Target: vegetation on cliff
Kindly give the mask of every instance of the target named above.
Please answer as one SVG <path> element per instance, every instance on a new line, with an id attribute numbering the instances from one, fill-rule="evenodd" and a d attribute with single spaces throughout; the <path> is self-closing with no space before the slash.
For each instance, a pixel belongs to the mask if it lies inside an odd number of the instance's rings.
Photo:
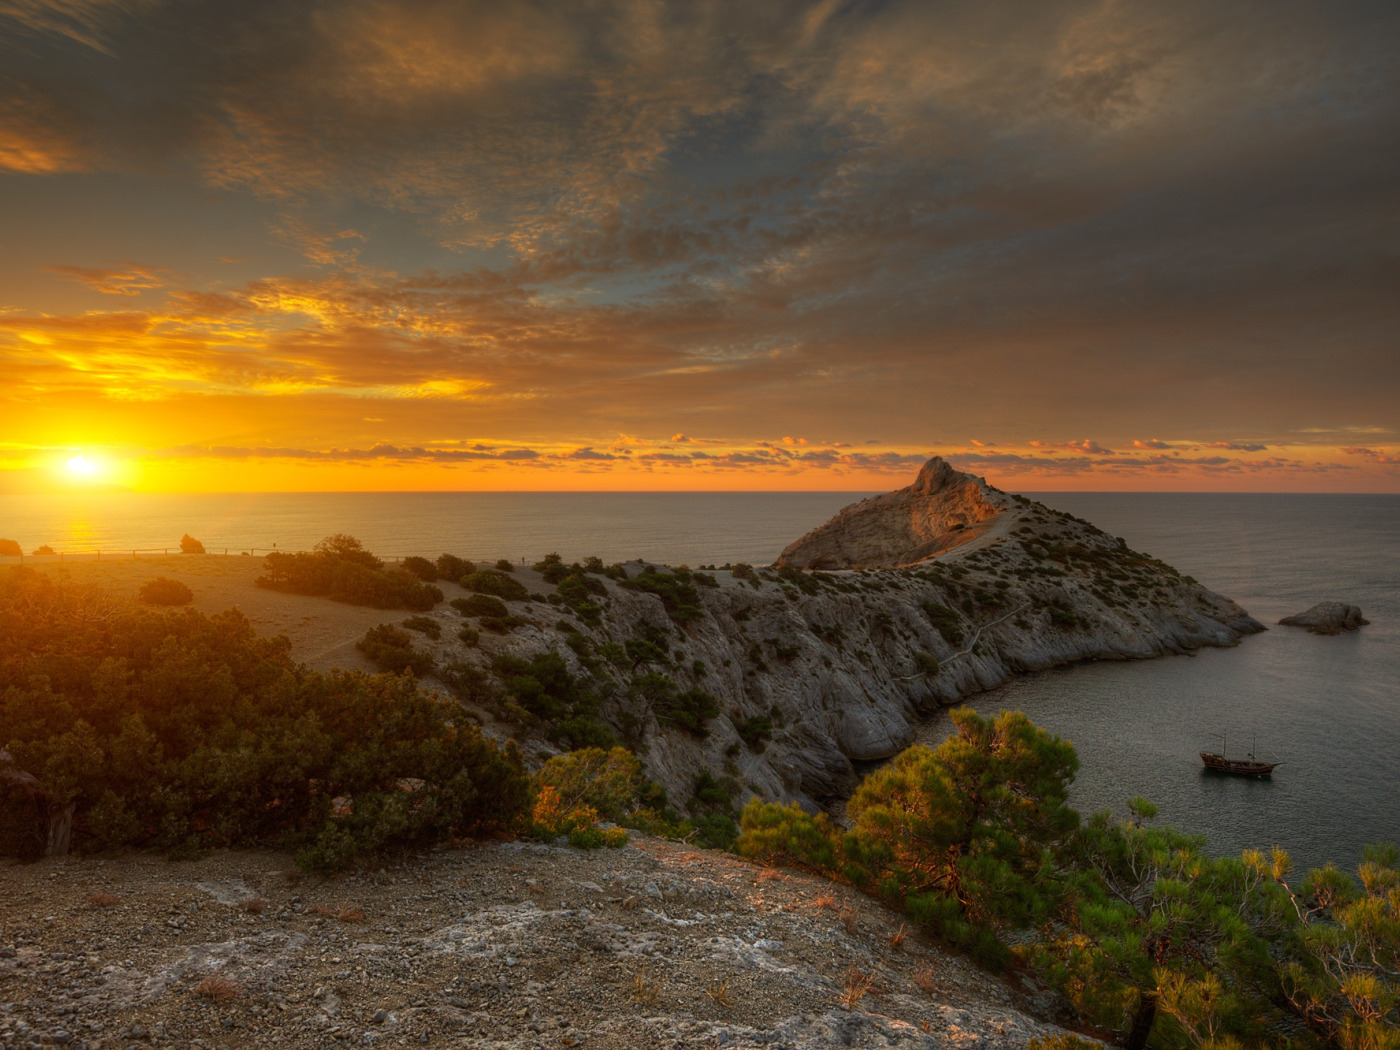
<path id="1" fill-rule="evenodd" d="M 136 845 L 182 856 L 207 847 L 262 844 L 293 850 L 308 869 L 334 871 L 372 853 L 490 834 L 532 835 L 586 847 L 621 845 L 628 826 L 717 846 L 732 840 L 735 779 L 702 770 L 689 785 L 686 820 L 600 718 L 606 680 L 650 711 L 654 724 L 693 740 L 720 714 L 715 699 L 698 686 L 682 688 L 671 675 L 707 676 L 704 665 L 685 667 L 660 633 L 614 646 L 571 629 L 568 651 L 587 671 L 578 675 L 560 654 L 494 655 L 492 672 L 461 662 L 440 671 L 466 697 L 503 706 L 577 750 L 551 759 L 530 778 L 513 744 L 501 748 L 478 733 L 459 701 L 423 691 L 411 674 L 317 674 L 290 661 L 287 640 L 258 638 L 241 614 L 150 608 L 14 567 L 0 580 L 0 819 L 0 854 L 18 857 Z M 740 853 L 825 874 L 888 902 L 924 928 L 990 964 L 1031 968 L 1061 993 L 1086 1026 L 1130 1046 L 1233 1048 L 1293 1045 L 1385 1050 L 1400 1045 L 1400 879 L 1394 847 L 1370 848 L 1355 880 L 1329 867 L 1296 881 L 1284 854 L 1213 858 L 1201 839 L 1153 823 L 1153 806 L 1135 798 L 1124 820 L 1103 812 L 1081 822 L 1066 800 L 1078 764 L 1072 747 L 1013 712 L 986 719 L 963 708 L 952 713 L 956 733 L 937 748 L 910 748 L 859 784 L 848 804 L 849 828 L 795 806 L 752 800 L 743 812 Z M 386 623 L 366 635 L 366 653 L 413 669 L 412 635 Z M 776 727 L 772 717 L 735 717 L 740 740 L 761 749 Z M 671 583 L 647 569 L 643 587 L 674 591 L 679 610 L 701 572 Z M 956 616 L 943 604 L 928 614 L 935 632 Z M 408 629 L 429 638 L 431 618 L 409 617 Z"/>
<path id="2" fill-rule="evenodd" d="M 989 720 L 963 708 L 952 713 L 956 732 L 937 749 L 911 748 L 862 783 L 848 805 L 849 829 L 795 807 L 751 801 L 743 814 L 739 853 L 828 875 L 880 897 L 987 963 L 1031 967 L 1060 991 L 1085 1023 L 1127 1047 L 1195 1047 L 1207 1050 L 1326 1045 L 1351 1050 L 1386 1050 L 1400 1045 L 1400 856 L 1394 846 L 1370 847 L 1354 881 L 1328 865 L 1294 886 L 1286 853 L 1249 851 L 1237 858 L 1209 856 L 1203 838 L 1149 823 L 1157 811 L 1146 799 L 1131 799 L 1127 820 L 1101 812 L 1083 824 L 1065 801 L 1077 764 L 1072 748 L 1013 711 Z"/>

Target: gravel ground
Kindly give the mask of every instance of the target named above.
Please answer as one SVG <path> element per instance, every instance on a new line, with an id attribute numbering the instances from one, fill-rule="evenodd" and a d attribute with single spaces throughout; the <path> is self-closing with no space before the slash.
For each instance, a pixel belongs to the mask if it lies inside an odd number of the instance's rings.
<path id="1" fill-rule="evenodd" d="M 725 854 L 636 835 L 624 849 L 592 851 L 522 842 L 477 843 L 330 880 L 302 878 L 283 854 L 229 851 L 175 864 L 147 855 L 59 860 L 0 867 L 0 1047 L 151 1048 L 333 1047 L 354 1045 L 492 1047 L 1015 1047 L 1059 1029 L 1030 1015 L 1045 1012 L 1049 996 L 1004 983 L 902 928 L 900 916 L 841 886 L 801 874 L 764 869 Z"/>

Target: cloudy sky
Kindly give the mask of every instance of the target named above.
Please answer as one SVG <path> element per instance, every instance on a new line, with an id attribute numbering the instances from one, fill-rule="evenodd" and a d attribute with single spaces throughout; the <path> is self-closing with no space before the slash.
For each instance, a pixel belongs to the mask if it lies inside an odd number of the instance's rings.
<path id="1" fill-rule="evenodd" d="M 934 452 L 1009 489 L 1400 490 L 1400 9 L 1393 1 L 835 2 L 296 0 L 0 0 L 0 493 L 82 483 L 146 489 L 887 489 Z"/>

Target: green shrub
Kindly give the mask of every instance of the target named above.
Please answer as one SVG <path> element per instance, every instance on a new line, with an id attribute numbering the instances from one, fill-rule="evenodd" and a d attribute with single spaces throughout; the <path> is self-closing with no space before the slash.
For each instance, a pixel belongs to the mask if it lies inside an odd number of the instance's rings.
<path id="1" fill-rule="evenodd" d="M 949 645 L 956 647 L 962 644 L 964 638 L 963 621 L 956 611 L 941 604 L 927 601 L 920 604 L 921 608 L 935 628 Z"/>
<path id="2" fill-rule="evenodd" d="M 460 579 L 461 587 L 474 592 L 490 595 L 507 600 L 526 600 L 529 596 L 528 587 L 502 572 L 490 569 L 474 571 Z"/>
<path id="3" fill-rule="evenodd" d="M 765 749 L 767 741 L 772 738 L 773 724 L 769 716 L 757 715 L 751 717 L 734 721 L 734 726 L 741 739 L 750 750 L 761 753 Z"/>
<path id="4" fill-rule="evenodd" d="M 698 591 L 691 581 L 690 572 L 683 570 L 667 573 L 648 566 L 639 574 L 621 582 L 621 586 L 654 594 L 660 598 L 668 615 L 674 622 L 681 623 L 699 619 L 704 616 Z"/>
<path id="5" fill-rule="evenodd" d="M 414 631 L 421 633 L 434 640 L 441 639 L 441 626 L 438 621 L 430 617 L 420 616 L 413 616 L 402 621 L 402 626 Z"/>
<path id="6" fill-rule="evenodd" d="M 380 624 L 366 632 L 363 638 L 356 643 L 356 648 L 372 661 L 382 670 L 392 672 L 410 671 L 416 676 L 422 676 L 431 672 L 435 663 L 431 655 L 413 649 L 411 635 L 388 624 Z"/>
<path id="7" fill-rule="evenodd" d="M 457 634 L 458 639 L 468 646 L 476 646 L 480 639 L 480 633 L 477 629 L 469 627 L 463 627 Z"/>
<path id="8" fill-rule="evenodd" d="M 425 583 L 403 568 L 384 569 L 380 560 L 362 548 L 354 537 L 338 534 L 321 541 L 312 553 L 271 552 L 265 559 L 266 574 L 254 580 L 258 586 L 291 593 L 329 597 L 333 600 L 383 609 L 405 608 L 414 611 L 428 611 L 444 597 L 436 586 Z"/>
<path id="9" fill-rule="evenodd" d="M 436 566 L 426 558 L 418 556 L 411 556 L 403 559 L 401 565 L 403 569 L 411 573 L 424 583 L 433 583 L 439 578 Z"/>
<path id="10" fill-rule="evenodd" d="M 560 726 L 582 733 L 582 723 L 568 721 L 572 719 L 597 720 L 598 700 L 591 683 L 587 680 L 573 675 L 562 657 L 554 652 L 536 654 L 527 659 L 500 653 L 492 658 L 492 669 L 503 683 L 508 698 L 529 715 L 548 723 L 546 734 L 557 741 L 564 739 Z"/>
<path id="11" fill-rule="evenodd" d="M 514 573 L 514 564 L 508 559 L 501 558 L 495 563 L 496 569 L 505 573 Z"/>
<path id="12" fill-rule="evenodd" d="M 658 645 L 641 637 L 625 640 L 623 647 L 625 655 L 631 662 L 633 668 L 646 664 L 657 664 L 666 667 L 670 661 L 665 651 Z"/>
<path id="13" fill-rule="evenodd" d="M 710 814 L 693 822 L 695 833 L 695 841 L 700 845 L 711 849 L 728 850 L 733 846 L 739 835 L 739 829 L 733 818 L 726 814 Z"/>
<path id="14" fill-rule="evenodd" d="M 941 662 L 933 655 L 925 652 L 915 652 L 914 657 L 914 662 L 919 674 L 931 676 L 939 674 Z"/>
<path id="15" fill-rule="evenodd" d="M 19 543 L 12 539 L 0 539 L 0 557 L 22 557 L 23 552 Z"/>
<path id="16" fill-rule="evenodd" d="M 468 598 L 461 598 L 453 599 L 449 604 L 463 616 L 487 616 L 504 617 L 509 614 L 507 606 L 498 598 L 485 594 L 477 593 Z"/>
<path id="17" fill-rule="evenodd" d="M 458 580 L 476 571 L 477 566 L 472 562 L 453 555 L 444 553 L 437 558 L 434 564 L 438 578 L 449 580 Z"/>
<path id="18" fill-rule="evenodd" d="M 189 604 L 193 599 L 193 593 L 189 587 L 182 582 L 162 576 L 158 576 L 141 587 L 139 593 L 141 601 L 149 605 L 176 606 Z"/>
<path id="19" fill-rule="evenodd" d="M 505 616 L 482 616 L 478 621 L 481 628 L 499 634 L 505 634 L 517 627 L 528 625 L 532 622 L 526 618 L 514 615 Z"/>
<path id="20" fill-rule="evenodd" d="M 571 572 L 557 553 L 551 553 L 544 556 L 542 560 L 531 567 L 541 574 L 547 583 L 553 585 L 558 583 Z"/>
<path id="21" fill-rule="evenodd" d="M 569 845 L 582 849 L 621 848 L 627 844 L 628 838 L 626 830 L 620 827 L 603 828 L 596 825 L 591 827 L 571 829 L 568 834 Z"/>
<path id="22" fill-rule="evenodd" d="M 691 809 L 701 808 L 718 809 L 729 811 L 733 805 L 730 791 L 707 770 L 701 770 L 694 785 Z"/>
<path id="23" fill-rule="evenodd" d="M 794 867 L 820 874 L 833 874 L 839 871 L 842 862 L 839 842 L 842 834 L 825 813 L 809 814 L 795 803 L 788 805 L 763 802 L 753 797 L 745 807 L 741 817 L 741 833 L 735 848 L 741 855 L 772 864 Z"/>
<path id="24" fill-rule="evenodd" d="M 182 554 L 205 554 L 206 551 L 203 543 L 186 533 L 181 538 L 179 542 L 180 549 Z"/>
<path id="25" fill-rule="evenodd" d="M 364 548 L 360 541 L 354 537 L 346 534 L 333 534 L 318 542 L 313 549 L 313 553 L 341 561 L 359 565 L 367 569 L 376 570 L 383 567 L 383 562 Z"/>

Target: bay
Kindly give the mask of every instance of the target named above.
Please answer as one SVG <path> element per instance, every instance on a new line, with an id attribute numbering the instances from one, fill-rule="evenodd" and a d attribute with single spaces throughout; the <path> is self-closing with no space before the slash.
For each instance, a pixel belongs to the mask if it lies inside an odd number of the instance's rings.
<path id="1" fill-rule="evenodd" d="M 1232 648 L 1134 663 L 1089 663 L 1021 677 L 968 701 L 982 713 L 1020 708 L 1039 725 L 1074 742 L 1082 763 L 1072 796 L 1082 813 L 1108 808 L 1125 814 L 1127 798 L 1139 794 L 1160 805 L 1159 820 L 1207 836 L 1211 852 L 1229 855 L 1247 847 L 1283 846 L 1302 869 L 1329 861 L 1353 870 L 1365 843 L 1400 839 L 1400 497 L 1367 495 L 1037 494 L 1047 505 L 1078 515 L 1236 600 L 1271 629 Z M 1333 598 L 1358 604 L 1371 623 L 1358 631 L 1327 638 L 1275 623 L 1282 617 Z M 1204 773 L 1197 752 L 1219 750 L 1224 736 L 1232 755 L 1242 755 L 1256 742 L 1261 756 L 1283 762 L 1267 781 Z M 924 739 L 934 743 L 947 733 L 945 720 L 937 719 L 925 728 Z"/>

